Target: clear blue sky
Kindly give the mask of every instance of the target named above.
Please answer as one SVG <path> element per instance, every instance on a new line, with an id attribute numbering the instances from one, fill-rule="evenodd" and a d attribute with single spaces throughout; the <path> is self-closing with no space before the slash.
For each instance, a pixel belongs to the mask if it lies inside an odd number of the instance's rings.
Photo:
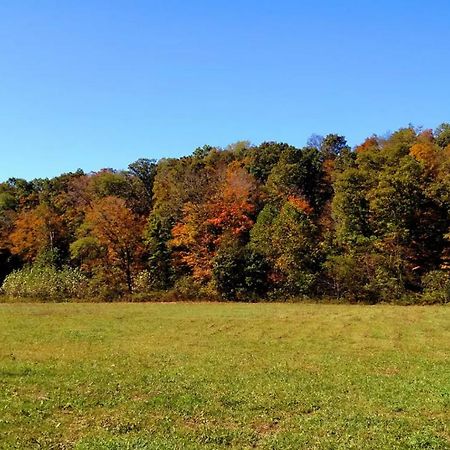
<path id="1" fill-rule="evenodd" d="M 89 171 L 105 167 L 124 168 L 139 157 L 156 158 L 189 154 L 195 147 L 205 144 L 224 146 L 235 141 L 245 139 L 257 144 L 265 140 L 285 141 L 301 147 L 312 133 L 325 134 L 329 132 L 344 134 L 353 146 L 372 133 L 380 134 L 411 123 L 430 128 L 450 119 L 450 1 L 288 0 L 163 0 L 91 0 L 69 1 L 53 0 L 2 0 L 0 6 L 0 181 L 12 176 L 28 178 L 52 176 L 79 168 Z"/>

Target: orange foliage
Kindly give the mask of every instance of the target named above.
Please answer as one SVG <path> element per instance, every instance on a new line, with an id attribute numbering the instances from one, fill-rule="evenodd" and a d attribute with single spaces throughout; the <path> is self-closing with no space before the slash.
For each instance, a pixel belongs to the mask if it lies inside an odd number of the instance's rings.
<path id="1" fill-rule="evenodd" d="M 427 130 L 420 134 L 416 143 L 411 147 L 410 151 L 410 155 L 412 156 L 424 165 L 427 170 L 433 173 L 435 172 L 439 164 L 439 148 L 433 141 L 433 136 L 431 130 Z"/>
<path id="2" fill-rule="evenodd" d="M 191 268 L 194 277 L 203 281 L 208 280 L 211 276 L 213 258 L 224 239 L 238 239 L 252 227 L 254 222 L 252 217 L 255 211 L 255 181 L 240 164 L 230 163 L 224 175 L 224 180 L 214 198 L 201 205 L 185 204 L 183 221 L 175 225 L 172 230 L 173 238 L 171 242 L 172 247 L 177 248 L 177 253 L 182 263 Z"/>
<path id="3" fill-rule="evenodd" d="M 184 207 L 184 215 L 183 222 L 177 223 L 172 230 L 172 235 L 171 246 L 176 249 L 176 256 L 178 257 L 179 263 L 184 264 L 191 268 L 193 277 L 200 281 L 209 279 L 211 275 L 211 261 L 215 254 L 215 246 L 214 237 L 208 229 L 208 213 L 207 208 L 189 203 Z M 173 262 L 177 265 L 177 259 Z"/>
<path id="4" fill-rule="evenodd" d="M 377 137 L 374 136 L 367 138 L 364 142 L 355 148 L 355 152 L 358 153 L 362 153 L 368 150 L 370 150 L 378 147 L 378 142 Z"/>
<path id="5" fill-rule="evenodd" d="M 62 229 L 62 222 L 59 216 L 52 211 L 44 203 L 34 209 L 21 211 L 16 220 L 14 230 L 9 237 L 12 245 L 11 252 L 15 254 L 19 254 L 23 256 L 25 260 L 31 261 L 45 248 L 52 249 L 56 239 L 60 236 Z"/>
<path id="6" fill-rule="evenodd" d="M 132 272 L 137 263 L 139 254 L 142 250 L 141 241 L 142 232 L 144 223 L 127 208 L 124 200 L 113 196 L 109 196 L 101 199 L 94 203 L 88 211 L 86 215 L 86 222 L 89 226 L 92 234 L 106 249 L 108 263 L 117 267 L 124 272 L 129 290 L 131 291 L 132 287 Z"/>
<path id="7" fill-rule="evenodd" d="M 289 196 L 288 199 L 289 203 L 295 207 L 302 212 L 308 215 L 312 213 L 313 212 L 313 208 L 311 207 L 309 203 L 306 199 L 294 196 Z"/>
<path id="8" fill-rule="evenodd" d="M 143 226 L 142 221 L 137 218 L 126 205 L 124 200 L 113 196 L 109 196 L 101 199 L 93 204 L 86 214 L 86 220 L 91 227 L 92 233 L 99 241 L 103 245 L 107 246 L 111 255 L 124 254 L 140 240 Z"/>
<path id="9" fill-rule="evenodd" d="M 217 199 L 209 204 L 209 216 L 208 223 L 215 227 L 217 236 L 216 243 L 220 245 L 222 235 L 227 232 L 233 235 L 238 236 L 247 231 L 252 227 L 254 222 L 251 217 L 255 210 L 254 202 L 255 184 L 253 177 L 237 163 L 231 163 L 227 169 L 224 183 Z"/>
<path id="10" fill-rule="evenodd" d="M 335 159 L 327 159 L 323 162 L 324 180 L 331 183 L 333 180 L 334 176 L 334 172 L 336 163 L 335 164 Z"/>

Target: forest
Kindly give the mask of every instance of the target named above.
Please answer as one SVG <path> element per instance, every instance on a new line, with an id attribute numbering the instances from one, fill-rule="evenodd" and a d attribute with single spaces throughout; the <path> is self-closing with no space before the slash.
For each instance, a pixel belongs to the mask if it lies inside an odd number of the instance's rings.
<path id="1" fill-rule="evenodd" d="M 157 160 L 143 158 L 131 163 L 126 170 L 104 169 L 90 174 L 79 170 L 49 179 L 28 180 L 11 178 L 0 184 L 0 279 L 2 295 L 13 298 L 114 300 L 205 299 L 241 301 L 304 299 L 335 299 L 352 302 L 444 303 L 450 301 L 450 124 L 445 123 L 433 130 L 409 126 L 383 136 L 373 135 L 352 149 L 340 134 L 313 135 L 303 148 L 276 142 L 265 142 L 257 146 L 243 140 L 220 149 L 208 145 L 195 149 L 190 156 Z"/>

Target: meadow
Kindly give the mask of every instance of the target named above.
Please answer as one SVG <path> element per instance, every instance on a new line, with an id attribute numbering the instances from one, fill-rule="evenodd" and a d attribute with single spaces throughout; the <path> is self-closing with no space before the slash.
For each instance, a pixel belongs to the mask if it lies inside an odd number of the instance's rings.
<path id="1" fill-rule="evenodd" d="M 0 449 L 221 449 L 450 449 L 450 306 L 405 307 L 388 305 L 367 306 L 359 305 L 198 303 L 156 304 L 0 303 Z"/>

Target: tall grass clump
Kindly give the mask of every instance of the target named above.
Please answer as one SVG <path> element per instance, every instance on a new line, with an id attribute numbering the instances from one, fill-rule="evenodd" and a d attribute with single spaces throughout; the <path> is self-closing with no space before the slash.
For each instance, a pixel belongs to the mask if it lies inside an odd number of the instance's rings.
<path id="1" fill-rule="evenodd" d="M 48 299 L 53 299 L 82 298 L 89 295 L 89 280 L 79 269 L 75 268 L 65 267 L 60 269 L 50 266 L 32 265 L 34 266 L 27 266 L 19 270 L 14 271 L 6 277 L 1 288 L 3 294 L 13 297 Z"/>

